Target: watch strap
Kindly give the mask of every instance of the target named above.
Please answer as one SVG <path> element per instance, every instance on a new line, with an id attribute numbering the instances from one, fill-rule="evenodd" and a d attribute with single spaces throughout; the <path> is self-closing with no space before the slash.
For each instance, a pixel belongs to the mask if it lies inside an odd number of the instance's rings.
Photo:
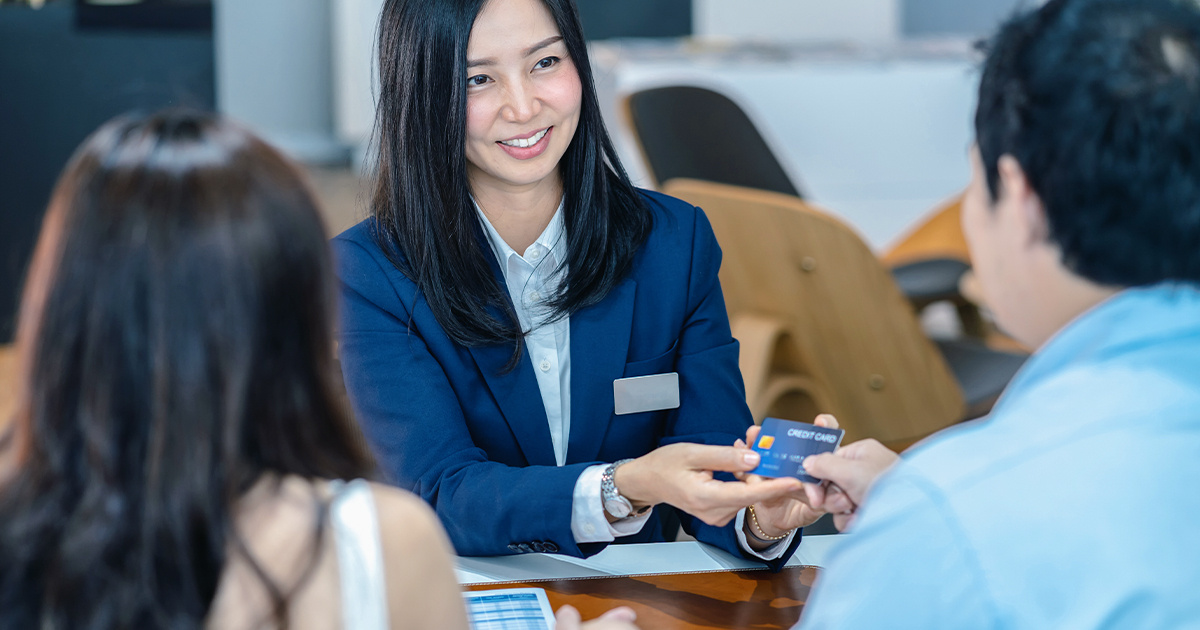
<path id="1" fill-rule="evenodd" d="M 629 518 L 640 517 L 649 511 L 653 507 L 648 505 L 636 510 L 634 510 L 631 502 L 621 494 L 615 484 L 615 472 L 618 467 L 633 460 L 629 458 L 613 462 L 603 470 L 601 477 L 601 499 L 606 511 L 608 511 L 607 505 L 611 500 L 625 504 L 630 510 L 628 514 L 621 516 L 608 512 L 619 518 Z"/>

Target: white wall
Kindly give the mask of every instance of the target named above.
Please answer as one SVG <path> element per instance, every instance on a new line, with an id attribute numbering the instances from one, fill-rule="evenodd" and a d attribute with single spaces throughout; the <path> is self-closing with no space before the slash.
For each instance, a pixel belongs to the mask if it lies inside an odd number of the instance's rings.
<path id="1" fill-rule="evenodd" d="M 354 146 L 355 162 L 362 162 L 365 141 L 372 134 L 377 90 L 376 34 L 384 0 L 331 0 L 333 7 L 333 49 L 335 129 L 339 138 Z"/>
<path id="2" fill-rule="evenodd" d="M 829 40 L 867 42 L 891 41 L 898 36 L 900 20 L 899 0 L 694 0 L 693 11 L 695 34 L 701 36 L 732 37 L 780 41 Z"/>
<path id="3" fill-rule="evenodd" d="M 932 36 L 950 34 L 958 34 L 978 37 L 988 35 L 997 28 L 1002 21 L 1019 9 L 1029 9 L 1041 4 L 1043 0 L 904 0 L 902 4 L 901 29 L 904 34 L 910 36 Z"/>
<path id="4" fill-rule="evenodd" d="M 309 162 L 328 162 L 344 160 L 346 154 L 345 145 L 334 137 L 333 94 L 331 55 L 330 0 L 215 0 L 214 5 L 214 42 L 216 54 L 217 101 L 219 111 L 245 124 L 296 159 Z"/>

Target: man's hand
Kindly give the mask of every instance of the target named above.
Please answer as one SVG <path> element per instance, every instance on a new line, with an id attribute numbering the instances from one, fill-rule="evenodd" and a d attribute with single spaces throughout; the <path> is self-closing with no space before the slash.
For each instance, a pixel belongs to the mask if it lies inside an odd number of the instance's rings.
<path id="1" fill-rule="evenodd" d="M 743 447 L 678 443 L 664 446 L 617 468 L 614 475 L 614 483 L 621 494 L 633 504 L 634 508 L 661 503 L 667 503 L 713 526 L 723 526 L 736 516 L 737 512 L 749 505 L 765 501 L 776 500 L 799 491 L 801 484 L 794 478 L 763 480 L 753 483 L 721 481 L 713 478 L 713 471 L 741 473 L 758 467 L 759 454 Z"/>
<path id="2" fill-rule="evenodd" d="M 843 447 L 834 452 L 810 456 L 804 460 L 804 468 L 810 475 L 824 480 L 831 485 L 815 489 L 810 483 L 805 489 L 813 488 L 807 496 L 814 508 L 819 508 L 834 514 L 835 524 L 839 530 L 844 530 L 852 523 L 855 511 L 861 503 L 875 480 L 884 473 L 899 460 L 899 456 L 873 439 L 865 439 Z"/>

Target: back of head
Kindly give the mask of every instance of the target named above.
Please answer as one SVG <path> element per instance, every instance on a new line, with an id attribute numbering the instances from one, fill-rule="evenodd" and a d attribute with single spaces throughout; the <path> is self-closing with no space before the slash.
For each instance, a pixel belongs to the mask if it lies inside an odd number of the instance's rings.
<path id="1" fill-rule="evenodd" d="M 10 446 L 15 452 L 18 469 L 0 494 L 0 627 L 111 628 L 202 627 L 233 537 L 231 514 L 237 498 L 266 473 L 353 478 L 367 473 L 367 460 L 336 397 L 332 355 L 332 272 L 325 236 L 312 198 L 294 167 L 274 150 L 236 126 L 200 113 L 166 112 L 144 118 L 121 118 L 102 127 L 74 155 L 55 190 L 28 283 L 19 339 L 26 360 L 26 389 Z"/>
<path id="2" fill-rule="evenodd" d="M 1040 9 L 1014 18 L 990 41 L 975 121 L 977 140 L 993 199 L 1000 194 L 997 164 L 1003 154 L 1014 156 L 1044 205 L 1050 227 L 1050 238 L 1060 249 L 1066 267 L 1096 284 L 1112 286 L 1141 286 L 1169 280 L 1200 282 L 1200 106 L 1200 11 L 1186 0 L 1052 0 Z"/>

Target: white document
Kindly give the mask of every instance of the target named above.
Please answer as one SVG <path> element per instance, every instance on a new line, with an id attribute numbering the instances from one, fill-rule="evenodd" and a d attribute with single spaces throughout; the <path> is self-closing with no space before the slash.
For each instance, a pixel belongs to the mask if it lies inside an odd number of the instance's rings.
<path id="1" fill-rule="evenodd" d="M 544 590 L 539 588 L 519 588 L 464 592 L 470 624 L 472 630 L 554 630 L 555 626 L 554 616 Z"/>

